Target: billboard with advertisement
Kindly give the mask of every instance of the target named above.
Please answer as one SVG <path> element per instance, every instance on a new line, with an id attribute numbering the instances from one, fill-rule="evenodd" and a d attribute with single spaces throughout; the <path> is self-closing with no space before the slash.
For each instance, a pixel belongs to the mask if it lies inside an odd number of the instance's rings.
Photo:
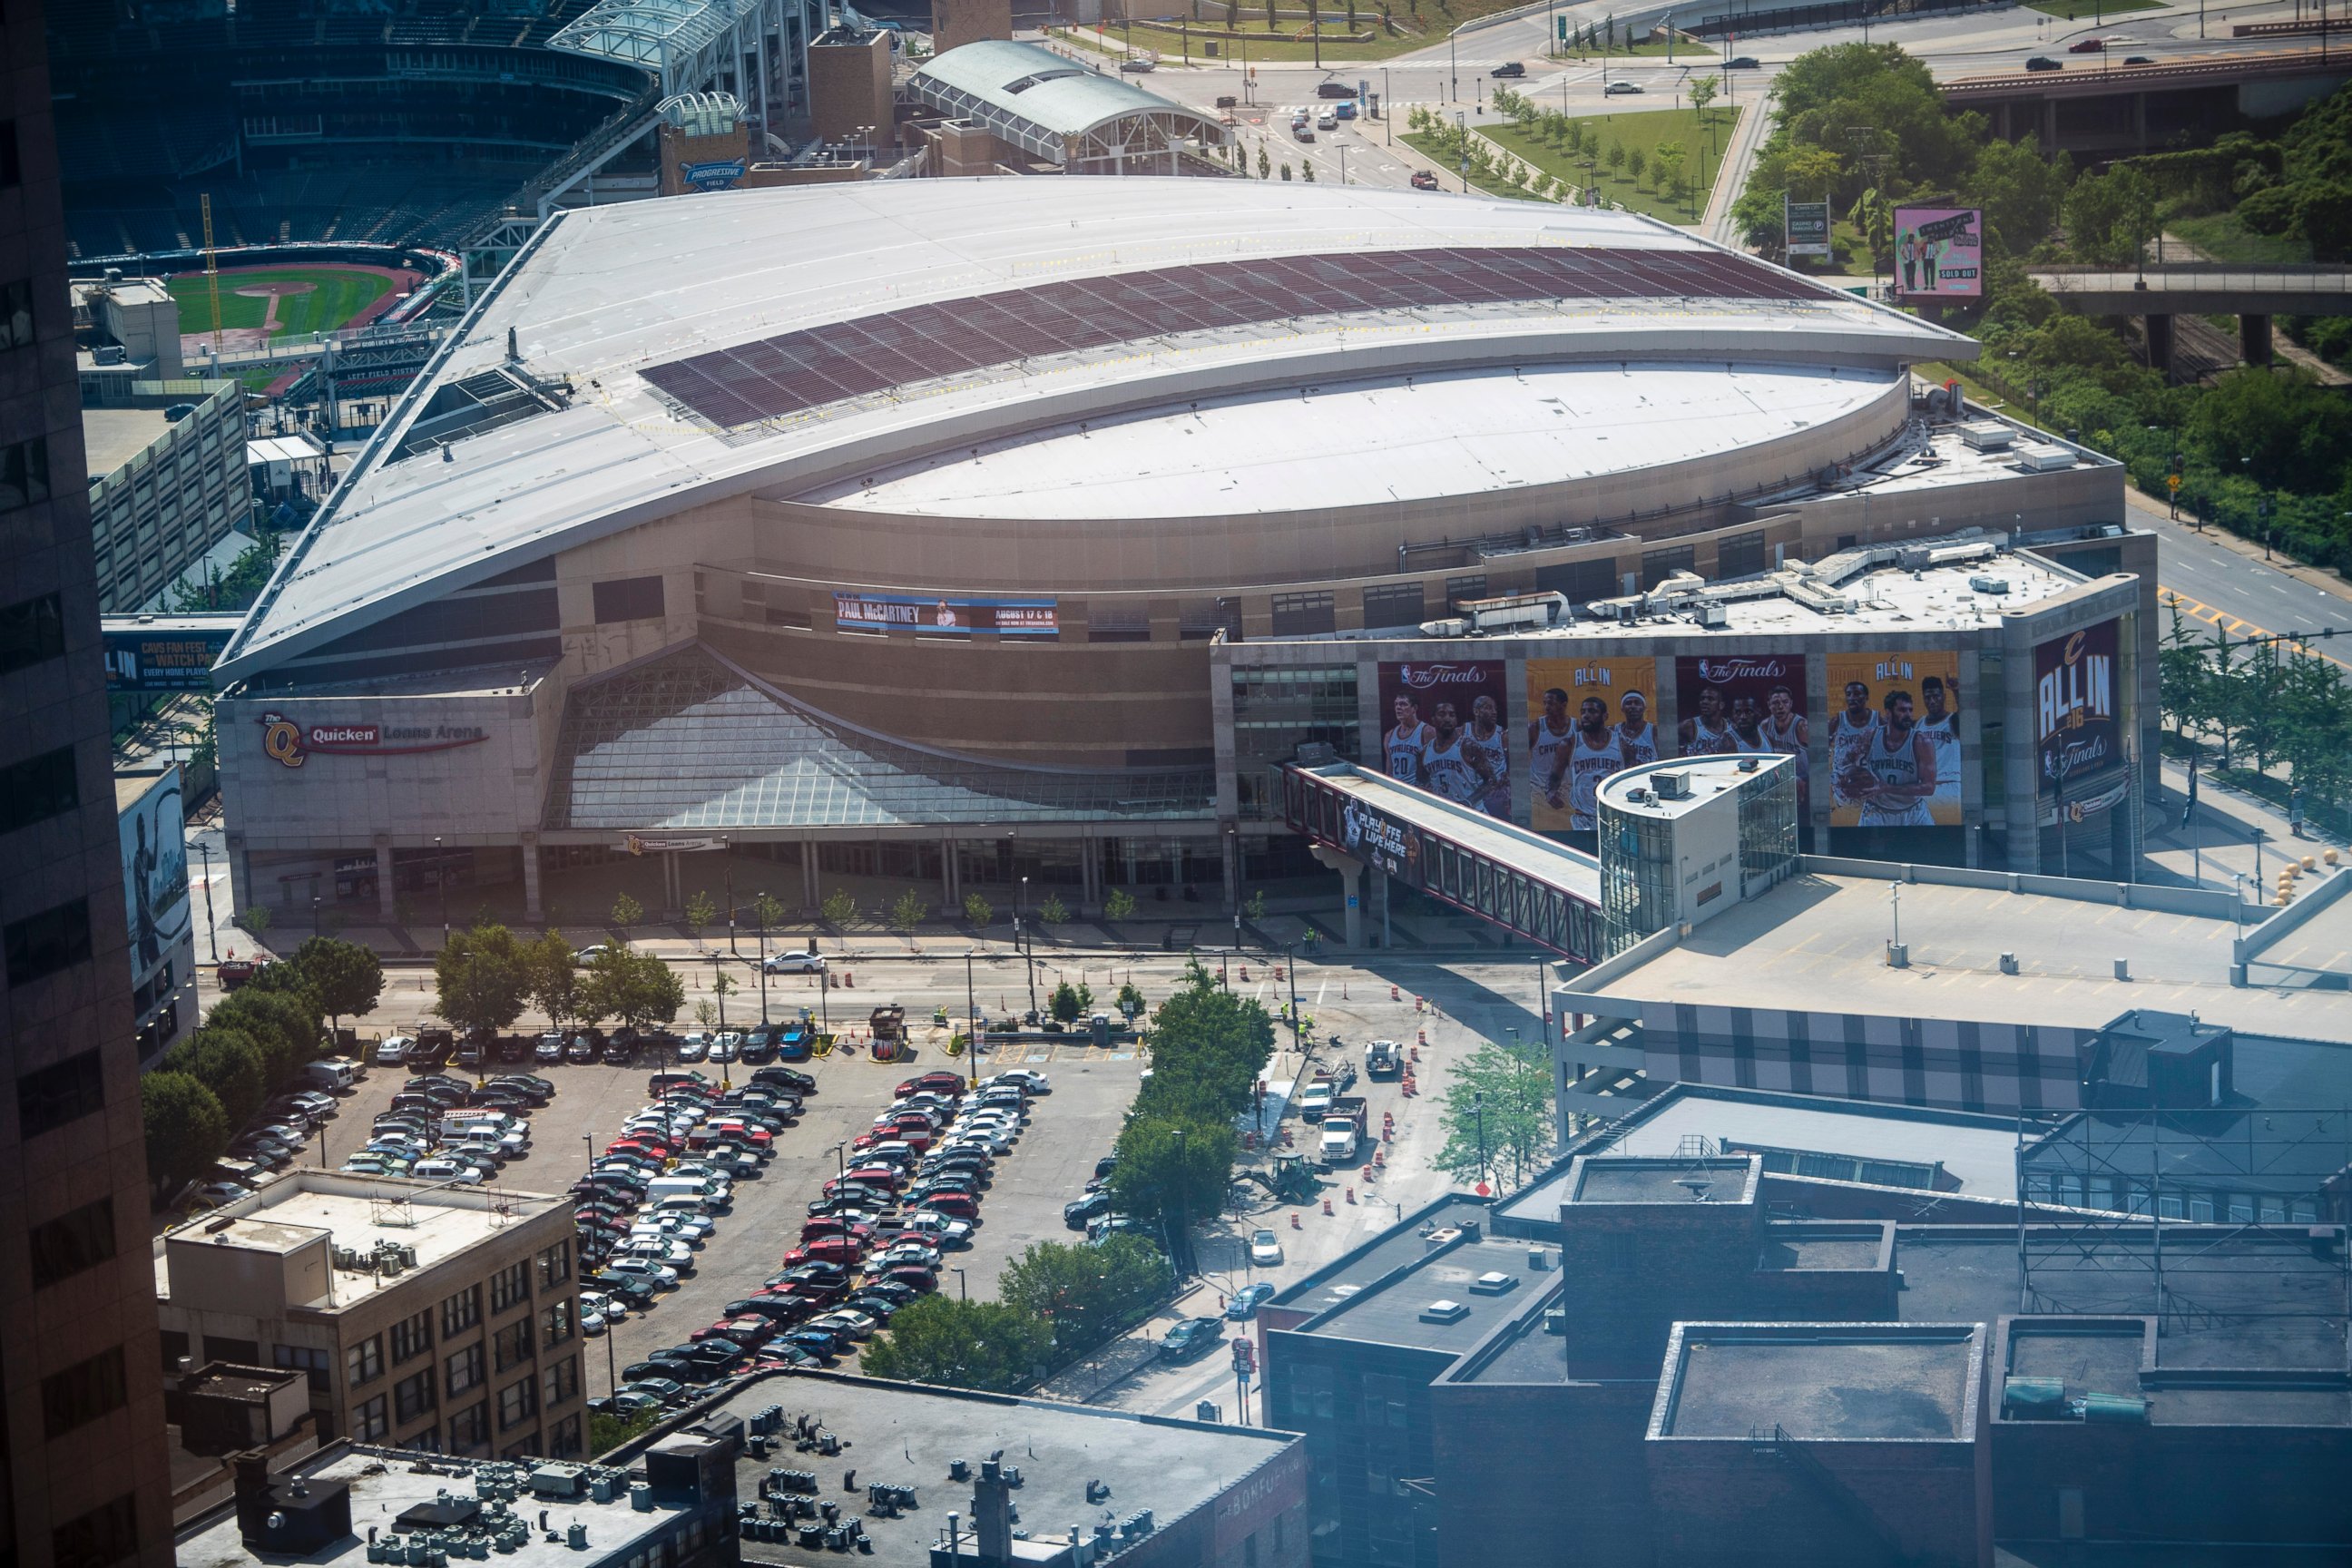
<path id="1" fill-rule="evenodd" d="M 2106 808 L 2121 798 L 2129 778 L 2118 708 L 2118 623 L 2111 620 L 2036 645 L 2033 710 L 2039 794 L 2052 802 L 2042 819 L 2053 822 L 2062 809 L 2073 821 Z"/>
<path id="2" fill-rule="evenodd" d="M 1660 753 L 1686 756 L 1786 752 L 1795 756 L 1801 817 L 1809 805 L 1808 751 L 1811 723 L 1804 710 L 1806 685 L 1805 655 L 1693 655 L 1676 659 L 1677 710 L 1683 717 Z"/>
<path id="3" fill-rule="evenodd" d="M 1832 225 L 1830 206 L 1827 202 L 1802 203 L 1790 200 L 1784 195 L 1784 248 L 1787 255 L 1828 258 L 1832 254 L 1831 243 Z"/>
<path id="4" fill-rule="evenodd" d="M 190 894 L 181 781 L 177 767 L 162 772 L 132 802 L 119 808 L 118 829 L 134 984 L 144 980 L 190 931 Z"/>
<path id="5" fill-rule="evenodd" d="M 1656 672 L 1655 660 L 1647 658 L 1528 660 L 1526 667 L 1527 755 L 1529 773 L 1530 826 L 1538 831 L 1595 831 L 1595 793 L 1601 781 L 1611 773 L 1656 760 L 1655 726 L 1649 719 Z"/>
<path id="6" fill-rule="evenodd" d="M 1391 777 L 1503 820 L 1510 816 L 1509 743 L 1505 662 L 1499 660 L 1382 662 L 1379 667 L 1379 698 L 1384 722 L 1381 752 L 1382 770 Z"/>
<path id="7" fill-rule="evenodd" d="M 1895 211 L 1895 295 L 1905 300 L 1975 299 L 1982 294 L 1982 221 L 1979 208 L 1899 207 Z"/>
<path id="8" fill-rule="evenodd" d="M 1345 852 L 1412 887 L 1421 886 L 1420 837 L 1414 831 L 1351 797 L 1342 808 L 1339 840 Z"/>
<path id="9" fill-rule="evenodd" d="M 1057 602 L 1052 599 L 987 598 L 836 592 L 834 595 L 835 618 L 840 626 L 864 630 L 910 629 L 929 635 L 951 637 L 989 634 L 1010 637 L 1058 637 Z"/>
<path id="10" fill-rule="evenodd" d="M 1959 663 L 1955 648 L 1879 653 L 1835 653 L 1825 656 L 1829 694 L 1839 706 L 1830 723 L 1832 826 L 1859 827 L 1952 826 L 1962 822 Z"/>
<path id="11" fill-rule="evenodd" d="M 117 692 L 209 689 L 211 667 L 226 647 L 236 628 L 233 618 L 214 626 L 171 629 L 105 627 L 102 633 L 108 690 Z"/>

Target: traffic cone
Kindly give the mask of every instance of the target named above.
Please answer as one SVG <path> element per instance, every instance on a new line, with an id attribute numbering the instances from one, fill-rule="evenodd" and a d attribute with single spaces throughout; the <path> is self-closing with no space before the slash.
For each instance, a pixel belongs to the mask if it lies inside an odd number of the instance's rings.
<path id="1" fill-rule="evenodd" d="M 1292 1211 L 1289 1215 L 1290 1225 L 1293 1229 L 1304 1229 L 1297 1211 Z"/>
<path id="2" fill-rule="evenodd" d="M 1399 986 L 1391 983 L 1390 986 L 1391 999 L 1393 1002 L 1401 999 Z"/>
<path id="3" fill-rule="evenodd" d="M 1321 1208 L 1324 1215 L 1328 1216 L 1335 1215 L 1331 1201 L 1327 1194 L 1321 1200 Z"/>
<path id="4" fill-rule="evenodd" d="M 1383 1168 L 1385 1163 L 1385 1148 L 1376 1146 L 1374 1152 L 1374 1167 L 1379 1168 Z"/>
<path id="5" fill-rule="evenodd" d="M 1345 1189 L 1347 1205 L 1353 1205 L 1357 1203 L 1354 1188 L 1351 1184 Z"/>

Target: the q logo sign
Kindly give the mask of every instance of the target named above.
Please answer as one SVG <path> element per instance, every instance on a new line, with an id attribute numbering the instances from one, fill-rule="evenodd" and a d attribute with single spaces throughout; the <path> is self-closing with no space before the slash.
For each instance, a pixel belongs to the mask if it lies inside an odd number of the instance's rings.
<path id="1" fill-rule="evenodd" d="M 266 713 L 260 718 L 265 731 L 263 745 L 265 752 L 270 759 L 289 768 L 300 768 L 307 762 L 307 753 L 302 747 L 300 728 L 295 721 L 275 713 Z"/>

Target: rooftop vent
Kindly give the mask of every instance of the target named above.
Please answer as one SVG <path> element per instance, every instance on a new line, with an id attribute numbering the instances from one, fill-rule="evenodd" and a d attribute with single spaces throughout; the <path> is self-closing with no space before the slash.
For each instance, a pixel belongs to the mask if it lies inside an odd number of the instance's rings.
<path id="1" fill-rule="evenodd" d="M 2005 449 L 2015 440 L 2016 432 L 2012 427 L 2000 421 L 1988 419 L 1969 422 L 1959 426 L 1958 433 L 1964 442 L 1973 449 L 1983 451 Z"/>
<path id="2" fill-rule="evenodd" d="M 1685 771 L 1660 770 L 1650 774 L 1652 785 L 1659 800 L 1684 800 L 1691 797 L 1691 784 L 1689 773 Z"/>
<path id="3" fill-rule="evenodd" d="M 1450 1300 L 1438 1300 L 1428 1304 L 1418 1314 L 1420 1321 L 1436 1324 L 1452 1324 L 1462 1321 L 1469 1315 L 1470 1309 L 1467 1305 Z"/>
<path id="4" fill-rule="evenodd" d="M 1488 1271 L 1473 1281 L 1469 1288 L 1472 1293 L 1492 1296 L 1503 1295 L 1515 1289 L 1520 1281 L 1517 1276 L 1501 1271 Z"/>

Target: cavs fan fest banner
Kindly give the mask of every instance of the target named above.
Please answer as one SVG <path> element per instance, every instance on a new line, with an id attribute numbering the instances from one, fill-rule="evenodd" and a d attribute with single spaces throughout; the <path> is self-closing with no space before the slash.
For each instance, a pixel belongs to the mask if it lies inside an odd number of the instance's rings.
<path id="1" fill-rule="evenodd" d="M 1958 651 L 1937 648 L 1881 655 L 1832 653 L 1825 657 L 1830 698 L 1840 705 L 1830 723 L 1832 826 L 1866 827 L 1952 826 L 1962 822 Z"/>
<path id="2" fill-rule="evenodd" d="M 1596 791 L 1608 774 L 1656 761 L 1661 754 L 1653 713 L 1656 661 L 1643 658 L 1530 659 L 1526 664 L 1527 758 L 1529 771 L 1530 826 L 1538 831 L 1596 831 Z"/>
<path id="3" fill-rule="evenodd" d="M 1498 660 L 1381 663 L 1379 667 L 1379 693 L 1384 721 L 1381 753 L 1383 770 L 1392 778 L 1506 821 L 1510 816 L 1509 742 L 1505 689 L 1506 665 Z"/>
<path id="4" fill-rule="evenodd" d="M 2056 822 L 2061 810 L 2074 822 L 2116 804 L 2129 784 L 2117 712 L 2117 622 L 2108 621 L 2036 646 L 2034 712 L 2040 794 L 2051 803 L 2041 815 L 2045 825 Z"/>
<path id="5" fill-rule="evenodd" d="M 1677 710 L 1681 718 L 1674 735 L 1660 749 L 1660 755 L 1693 756 L 1782 752 L 1796 756 L 1800 818 L 1809 807 L 1807 749 L 1811 733 L 1810 721 L 1803 710 L 1806 687 L 1805 657 L 1801 655 L 1708 655 L 1676 659 Z"/>

